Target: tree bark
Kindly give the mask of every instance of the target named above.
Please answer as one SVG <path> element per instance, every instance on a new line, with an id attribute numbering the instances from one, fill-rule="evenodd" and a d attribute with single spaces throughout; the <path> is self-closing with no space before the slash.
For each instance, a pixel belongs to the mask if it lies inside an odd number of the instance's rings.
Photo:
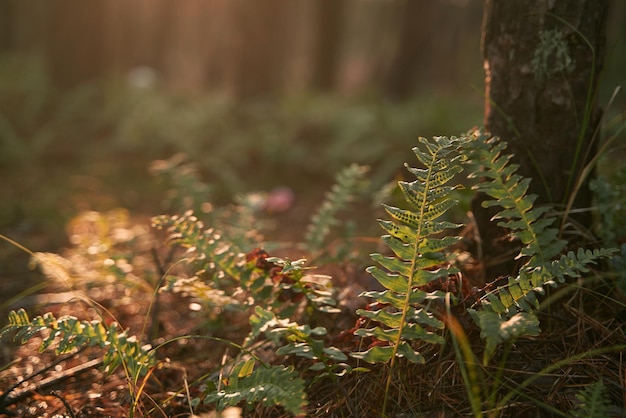
<path id="1" fill-rule="evenodd" d="M 508 152 L 513 154 L 513 161 L 519 164 L 519 174 L 533 179 L 528 192 L 539 195 L 536 204 L 550 203 L 562 210 L 573 192 L 577 192 L 574 208 L 590 208 L 592 196 L 586 181 L 575 191 L 576 179 L 585 163 L 593 153 L 592 140 L 598 127 L 601 112 L 595 101 L 597 87 L 605 53 L 608 0 L 541 0 L 530 2 L 526 0 L 485 0 L 482 46 L 486 78 L 485 129 L 509 143 Z M 503 234 L 489 222 L 490 213 L 479 206 L 480 197 L 475 201 L 474 209 L 485 252 L 498 254 L 500 245 L 497 241 Z M 590 216 L 577 217 L 578 222 L 589 224 Z"/>

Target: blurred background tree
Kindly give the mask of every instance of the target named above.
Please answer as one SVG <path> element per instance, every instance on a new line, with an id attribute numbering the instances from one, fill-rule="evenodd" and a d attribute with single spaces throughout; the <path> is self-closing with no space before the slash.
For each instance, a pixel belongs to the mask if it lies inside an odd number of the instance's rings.
<path id="1" fill-rule="evenodd" d="M 40 53 L 55 82 L 67 87 L 113 75 L 123 77 L 135 67 L 153 68 L 164 83 L 173 88 L 188 92 L 208 91 L 225 92 L 244 97 L 310 90 L 335 91 L 375 90 L 396 97 L 407 98 L 423 90 L 454 90 L 480 80 L 480 60 L 479 49 L 482 0 L 411 1 L 311 0 L 266 0 L 259 2 L 240 0 L 193 0 L 182 2 L 171 0 L 95 0 L 88 3 L 64 0 L 41 4 L 12 0 L 4 0 L 0 5 L 0 52 L 23 51 Z"/>
<path id="2" fill-rule="evenodd" d="M 0 183 L 0 233 L 26 234 L 53 237 L 80 209 L 106 210 L 119 205 L 150 216 L 161 211 L 157 194 L 146 182 L 149 161 L 185 151 L 199 166 L 202 175 L 222 196 L 282 186 L 303 190 L 296 198 L 300 218 L 306 220 L 339 170 L 353 162 L 372 166 L 371 175 L 380 185 L 396 176 L 417 136 L 455 135 L 481 124 L 484 108 L 484 69 L 480 48 L 484 0 L 93 0 L 56 0 L 52 2 L 0 0 L 0 177 L 7 180 Z M 599 87 L 599 103 L 605 103 L 626 72 L 626 43 L 622 32 L 626 14 L 626 1 L 609 0 L 607 59 Z M 625 100 L 621 94 L 612 113 L 624 114 Z M 511 139 L 488 117 L 486 126 Z M 29 244 L 34 247 L 55 249 L 62 238 L 49 245 Z M 554 19 L 549 26 L 533 26 L 535 31 L 559 26 Z M 566 42 L 576 42 L 580 37 L 572 36 Z"/>

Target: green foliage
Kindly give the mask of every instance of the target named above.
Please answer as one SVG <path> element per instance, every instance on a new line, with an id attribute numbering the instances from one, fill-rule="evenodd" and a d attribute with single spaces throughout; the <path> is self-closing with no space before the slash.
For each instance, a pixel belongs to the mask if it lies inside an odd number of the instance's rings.
<path id="1" fill-rule="evenodd" d="M 443 129 L 460 129 L 474 123 L 480 116 L 480 109 L 467 106 L 460 101 L 445 102 L 440 96 L 413 102 L 384 102 L 377 97 L 355 99 L 318 95 L 240 102 L 216 95 L 196 96 L 193 100 L 181 98 L 157 89 L 119 89 L 110 90 L 104 98 L 106 121 L 111 125 L 114 148 L 145 152 L 148 144 L 151 158 L 159 158 L 174 151 L 198 157 L 199 169 L 211 177 L 217 195 L 227 197 L 252 190 L 266 189 L 280 176 L 291 180 L 289 176 L 296 176 L 303 181 L 331 181 L 333 174 L 354 163 L 372 166 L 373 178 L 380 179 L 388 178 L 403 160 L 404 149 L 412 143 L 412 134 L 419 129 L 434 133 Z M 382 138 L 378 142 L 371 138 Z M 293 188 L 293 181 L 287 183 Z"/>
<path id="2" fill-rule="evenodd" d="M 443 322 L 436 318 L 431 311 L 425 308 L 425 301 L 443 300 L 441 293 L 429 293 L 419 288 L 436 280 L 443 279 L 458 271 L 448 263 L 453 257 L 443 251 L 457 241 L 458 237 L 450 236 L 441 238 L 436 235 L 448 229 L 460 226 L 439 218 L 456 203 L 448 196 L 456 187 L 447 184 L 462 170 L 461 163 L 465 157 L 459 151 L 463 144 L 463 140 L 456 138 L 436 137 L 432 142 L 420 137 L 420 146 L 413 149 L 416 156 L 425 168 L 407 168 L 417 178 L 412 182 L 398 182 L 410 209 L 403 209 L 385 205 L 385 209 L 394 221 L 380 221 L 381 226 L 389 234 L 382 237 L 395 256 L 372 255 L 372 259 L 382 267 L 374 266 L 367 269 L 386 290 L 382 292 L 367 292 L 362 295 L 373 298 L 385 307 L 378 310 L 360 310 L 356 313 L 379 324 L 373 328 L 356 330 L 357 336 L 373 338 L 375 344 L 365 351 L 352 353 L 352 356 L 372 363 L 388 361 L 398 355 L 416 363 L 423 363 L 426 359 L 411 345 L 411 341 L 423 341 L 429 343 L 443 343 L 442 337 L 433 331 L 444 328 Z"/>
<path id="3" fill-rule="evenodd" d="M 191 210 L 181 215 L 154 217 L 152 221 L 154 227 L 158 229 L 166 229 L 168 236 L 168 244 L 185 249 L 184 258 L 191 265 L 195 276 L 205 278 L 215 283 L 219 286 L 223 286 L 227 283 L 233 283 L 237 281 L 247 283 L 251 274 L 251 268 L 246 266 L 244 253 L 219 232 L 212 228 L 205 228 L 204 223 L 195 216 Z"/>
<path id="4" fill-rule="evenodd" d="M 43 339 L 39 349 L 41 353 L 55 343 L 55 354 L 61 354 L 68 353 L 84 346 L 97 346 L 105 350 L 102 363 L 109 373 L 113 373 L 121 364 L 132 379 L 145 375 L 156 363 L 154 352 L 150 350 L 150 346 L 140 344 L 135 337 L 127 337 L 125 333 L 119 329 L 116 323 L 106 326 L 100 321 L 96 320 L 90 321 L 80 320 L 71 316 L 64 316 L 57 319 L 50 313 L 35 317 L 31 320 L 25 310 L 21 309 L 9 313 L 9 323 L 0 330 L 0 337 L 9 332 L 17 331 L 15 338 L 23 344 L 37 335 L 42 335 Z"/>
<path id="5" fill-rule="evenodd" d="M 277 366 L 268 366 L 254 367 L 254 359 L 237 363 L 224 383 L 224 387 L 219 389 L 214 385 L 204 397 L 203 402 L 207 404 L 216 404 L 219 410 L 237 404 L 243 401 L 249 404 L 260 403 L 267 405 L 281 405 L 289 412 L 295 415 L 301 415 L 306 412 L 305 408 L 307 404 L 304 380 L 298 376 L 298 372 L 293 367 Z"/>
<path id="6" fill-rule="evenodd" d="M 513 341 L 522 336 L 536 336 L 540 334 L 539 321 L 533 313 L 523 312 L 515 314 L 511 318 L 503 320 L 496 312 L 485 310 L 477 311 L 471 308 L 469 312 L 481 330 L 481 336 L 485 341 L 484 362 L 491 357 L 500 343 Z"/>
<path id="7" fill-rule="evenodd" d="M 204 209 L 203 205 L 209 201 L 212 193 L 212 188 L 201 180 L 199 172 L 195 164 L 188 162 L 185 154 L 177 154 L 167 160 L 162 160 L 154 161 L 149 168 L 151 172 L 159 181 L 167 186 L 166 195 L 167 199 L 164 203 L 167 209 L 172 210 L 172 213 L 181 213 L 190 210 L 199 212 Z"/>
<path id="8" fill-rule="evenodd" d="M 626 237 L 626 167 L 622 167 L 620 171 L 611 177 L 605 175 L 601 175 L 591 180 L 589 186 L 596 196 L 596 202 L 598 220 L 597 225 L 597 233 L 607 244 L 616 245 Z M 614 163 L 610 161 L 602 161 L 600 165 Z"/>
<path id="9" fill-rule="evenodd" d="M 277 348 L 275 352 L 279 356 L 293 355 L 314 361 L 308 369 L 316 371 L 326 370 L 326 373 L 320 376 L 331 375 L 339 376 L 352 369 L 348 364 L 344 363 L 348 358 L 342 351 L 335 347 L 327 347 L 323 339 L 327 335 L 327 330 L 320 326 L 312 328 L 307 324 L 302 325 L 285 319 L 278 318 L 273 312 L 257 306 L 255 310 L 255 314 L 250 317 L 250 322 L 252 330 L 248 340 L 248 344 L 255 341 L 262 332 Z"/>
<path id="10" fill-rule="evenodd" d="M 566 277 L 577 278 L 589 271 L 589 266 L 602 259 L 610 258 L 616 250 L 610 249 L 580 250 L 561 255 L 566 242 L 558 238 L 559 233 L 557 228 L 552 226 L 555 220 L 553 216 L 546 215 L 550 210 L 548 206 L 533 207 L 537 195 L 526 195 L 530 179 L 523 178 L 516 173 L 518 165 L 508 163 L 512 155 L 502 155 L 507 143 L 475 132 L 469 151 L 469 161 L 475 167 L 471 177 L 479 177 L 483 179 L 474 188 L 492 198 L 483 202 L 483 207 L 497 207 L 501 209 L 493 218 L 499 226 L 507 229 L 511 237 L 521 242 L 522 247 L 516 259 L 524 260 L 517 276 L 509 276 L 507 284 L 485 294 L 480 301 L 480 305 L 486 311 L 498 314 L 479 313 L 470 309 L 472 315 L 481 329 L 481 334 L 487 341 L 484 362 L 492 354 L 496 344 L 503 341 L 503 337 L 516 338 L 522 335 L 537 335 L 539 331 L 533 312 L 539 307 L 537 294 L 544 294 L 546 285 L 555 286 L 565 282 Z"/>
<path id="11" fill-rule="evenodd" d="M 506 284 L 487 291 L 467 311 L 481 330 L 481 336 L 485 341 L 483 364 L 487 363 L 500 343 L 511 343 L 522 336 L 537 336 L 541 332 L 536 314 L 539 307 L 538 295 L 543 294 L 546 286 L 560 286 L 569 278 L 578 278 L 589 272 L 592 265 L 613 255 L 614 249 L 577 250 L 563 253 L 566 242 L 559 238 L 558 229 L 552 226 L 556 218 L 549 215 L 550 207 L 533 207 L 536 196 L 526 194 L 530 181 L 516 174 L 517 165 L 510 163 L 511 155 L 504 155 L 505 143 L 477 131 L 460 138 L 435 137 L 431 142 L 423 138 L 414 151 L 423 168 L 408 168 L 418 178 L 412 182 L 398 182 L 409 209 L 384 205 L 392 220 L 379 222 L 387 234 L 381 238 L 394 255 L 371 254 L 378 265 L 367 269 L 385 290 L 381 292 L 372 291 L 361 294 L 374 300 L 370 308 L 356 311 L 363 321 L 375 323 L 372 328 L 357 327 L 353 333 L 370 343 L 366 350 L 350 353 L 353 357 L 373 363 L 389 362 L 392 369 L 397 355 L 412 362 L 424 363 L 418 344 L 443 344 L 441 330 L 449 326 L 457 353 L 457 360 L 466 365 L 461 368 L 472 402 L 474 414 L 480 414 L 481 391 L 478 387 L 478 371 L 471 348 L 463 330 L 456 319 L 450 317 L 451 305 L 458 303 L 454 296 L 436 284 L 452 279 L 459 272 L 451 263 L 455 257 L 449 247 L 462 238 L 455 235 L 444 235 L 446 231 L 460 226 L 440 218 L 457 203 L 450 197 L 456 187 L 447 184 L 467 166 L 471 168 L 468 178 L 479 180 L 472 188 L 489 196 L 482 206 L 499 208 L 492 220 L 509 231 L 510 239 L 520 243 L 520 251 L 516 258 L 522 263 L 517 274 L 503 279 Z M 392 373 L 389 373 L 382 407 L 385 414 Z M 445 315 L 440 309 L 446 306 L 447 320 Z"/>
<path id="12" fill-rule="evenodd" d="M 367 184 L 365 177 L 369 167 L 353 164 L 340 171 L 336 178 L 336 183 L 329 192 L 327 192 L 324 201 L 318 210 L 313 216 L 306 232 L 305 241 L 306 248 L 311 252 L 316 253 L 322 250 L 328 235 L 340 225 L 340 221 L 337 216 L 338 212 L 344 209 L 360 195 Z"/>
<path id="13" fill-rule="evenodd" d="M 420 365 L 426 362 L 425 350 L 446 343 L 450 333 L 475 414 L 497 405 L 497 389 L 482 400 L 481 370 L 464 326 L 469 317 L 473 318 L 484 341 L 483 361 L 486 365 L 501 344 L 510 345 L 519 338 L 541 334 L 538 317 L 539 301 L 548 286 L 556 287 L 589 273 L 593 265 L 614 255 L 614 249 L 565 251 L 567 245 L 559 236 L 550 207 L 534 207 L 535 196 L 526 194 L 530 180 L 521 177 L 505 152 L 506 144 L 479 132 L 460 137 L 421 138 L 413 151 L 420 164 L 419 168 L 405 166 L 416 180 L 398 182 L 404 201 L 397 206 L 383 205 L 390 220 L 380 220 L 386 253 L 373 253 L 370 258 L 377 264 L 366 269 L 384 290 L 362 292 L 373 303 L 357 311 L 360 323 L 352 330 L 361 343 L 353 352 L 339 348 L 319 319 L 339 311 L 329 276 L 310 273 L 304 258 L 271 257 L 262 247 L 262 237 L 257 229 L 260 198 L 250 195 L 237 197 L 235 204 L 219 207 L 209 203 L 211 188 L 202 182 L 196 168 L 179 158 L 160 162 L 152 168 L 171 186 L 169 198 L 173 211 L 194 208 L 181 214 L 153 217 L 153 226 L 165 232 L 169 255 L 156 269 L 134 270 L 138 252 L 147 253 L 142 231 L 126 227 L 126 212 L 86 213 L 70 224 L 70 240 L 76 247 L 63 255 L 39 252 L 33 257 L 47 277 L 70 288 L 87 287 L 114 278 L 127 285 L 133 270 L 142 275 L 163 274 L 161 292 L 176 291 L 204 304 L 198 315 L 220 312 L 226 319 L 234 309 L 251 329 L 242 343 L 202 335 L 196 337 L 225 342 L 240 351 L 217 378 L 211 370 L 199 381 L 207 386 L 201 397 L 190 399 L 193 406 L 202 402 L 220 409 L 241 403 L 282 406 L 287 412 L 298 415 L 308 412 L 304 372 L 312 384 L 327 377 L 336 385 L 347 374 L 365 369 L 353 366 L 348 356 L 371 363 L 389 363 L 383 415 L 398 357 Z M 460 225 L 450 220 L 458 176 L 468 169 L 475 189 L 489 196 L 484 206 L 499 208 L 493 220 L 508 231 L 511 239 L 519 244 L 519 271 L 496 282 L 501 285 L 477 290 L 467 297 L 466 289 L 452 292 L 444 283 L 462 281 L 461 262 L 454 251 L 462 236 L 454 232 Z M 104 363 L 110 374 L 122 364 L 130 376 L 144 376 L 155 364 L 155 351 L 126 335 L 116 323 L 106 326 L 99 321 L 82 321 L 66 315 L 58 319 L 49 313 L 31 320 L 23 309 L 12 313 L 0 336 L 15 330 L 22 343 L 43 332 L 41 351 L 55 344 L 57 354 L 95 345 L 105 350 Z M 306 232 L 306 245 L 312 253 L 321 251 L 339 226 L 338 215 L 359 194 L 364 183 L 365 168 L 354 164 L 341 172 Z M 607 404 L 597 385 L 591 385 L 579 394 L 581 414 L 599 414 Z M 302 368 L 271 365 L 286 358 Z M 475 303 L 465 312 L 459 309 L 469 300 Z M 269 351 L 274 357 L 266 362 L 261 360 Z M 495 377 L 501 383 L 503 364 Z M 623 264 L 624 255 L 613 260 Z"/>
<path id="14" fill-rule="evenodd" d="M 470 160 L 475 166 L 474 173 L 469 177 L 481 177 L 485 178 L 474 187 L 478 192 L 483 192 L 493 199 L 483 202 L 484 207 L 500 206 L 502 210 L 492 219 L 499 221 L 498 226 L 508 229 L 513 237 L 519 239 L 524 246 L 516 258 L 529 257 L 527 265 L 529 270 L 536 266 L 544 264 L 561 252 L 565 245 L 565 241 L 558 239 L 558 229 L 550 226 L 556 221 L 554 216 L 542 216 L 551 209 L 546 206 L 534 208 L 533 203 L 538 196 L 526 194 L 531 179 L 522 177 L 516 173 L 518 164 L 508 164 L 512 155 L 501 155 L 506 147 L 506 143 L 494 138 L 477 133 L 470 149 Z"/>
<path id="15" fill-rule="evenodd" d="M 574 410 L 569 412 L 572 418 L 602 418 L 610 416 L 612 408 L 610 399 L 609 399 L 606 388 L 601 380 L 585 386 L 581 391 L 576 394 L 576 398 L 580 402 Z"/>
<path id="16" fill-rule="evenodd" d="M 613 268 L 616 274 L 616 287 L 620 290 L 622 294 L 626 295 L 626 244 L 623 244 L 620 248 L 620 253 L 613 258 L 612 262 Z"/>
<path id="17" fill-rule="evenodd" d="M 207 229 L 190 211 L 183 215 L 161 216 L 153 219 L 154 227 L 167 229 L 169 244 L 184 249 L 183 259 L 191 266 L 191 276 L 169 275 L 164 290 L 174 291 L 187 294 L 211 307 L 220 307 L 244 309 L 257 305 L 264 306 L 272 306 L 285 317 L 291 315 L 300 301 L 304 301 L 314 309 L 326 312 L 336 312 L 334 301 L 328 276 L 304 274 L 306 260 L 302 259 L 293 261 L 269 256 L 264 250 L 256 249 L 244 254 L 221 233 L 211 228 Z"/>

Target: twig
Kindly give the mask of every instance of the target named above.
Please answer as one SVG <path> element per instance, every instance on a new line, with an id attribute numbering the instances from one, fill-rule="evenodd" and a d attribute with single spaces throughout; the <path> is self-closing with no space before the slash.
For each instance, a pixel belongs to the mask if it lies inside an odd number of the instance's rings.
<path id="1" fill-rule="evenodd" d="M 71 418 L 76 418 L 76 416 L 73 411 L 71 407 L 67 402 L 60 394 L 58 391 L 51 391 L 51 395 L 57 398 L 62 402 L 69 414 Z"/>
<path id="2" fill-rule="evenodd" d="M 71 377 L 100 366 L 103 362 L 103 358 L 97 358 L 64 371 L 59 375 L 46 378 L 37 383 L 33 384 L 22 390 L 17 391 L 13 388 L 5 393 L 3 396 L 2 402 L 0 405 L 0 412 L 8 406 L 12 405 L 30 396 L 35 392 L 40 391 L 56 384 Z"/>
<path id="3" fill-rule="evenodd" d="M 42 369 L 32 373 L 21 380 L 20 382 L 16 383 L 5 390 L 3 394 L 0 397 L 0 407 L 7 405 L 6 400 L 7 396 L 12 392 L 20 385 L 24 382 L 28 381 L 39 375 L 42 375 L 50 370 L 54 368 L 59 364 L 77 355 L 87 347 L 81 347 L 78 351 L 67 356 L 59 357 L 52 361 L 52 363 Z"/>

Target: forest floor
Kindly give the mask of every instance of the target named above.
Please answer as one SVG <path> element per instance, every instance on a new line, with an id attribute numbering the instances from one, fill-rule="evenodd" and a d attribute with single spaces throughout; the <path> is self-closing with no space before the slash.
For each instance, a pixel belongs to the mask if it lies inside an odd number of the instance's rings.
<path id="1" fill-rule="evenodd" d="M 214 375 L 234 353 L 231 347 L 201 338 L 179 338 L 196 334 L 241 344 L 250 329 L 249 316 L 230 312 L 205 314 L 189 297 L 169 292 L 156 293 L 169 252 L 163 233 L 151 228 L 151 217 L 166 212 L 162 205 L 164 193 L 148 174 L 149 161 L 131 154 L 99 159 L 97 150 L 75 167 L 56 157 L 31 166 L 1 166 L 0 177 L 11 180 L 1 183 L 0 234 L 16 243 L 0 240 L 0 326 L 5 324 L 10 311 L 23 307 L 33 317 L 49 312 L 58 318 L 68 314 L 85 320 L 102 319 L 108 324 L 114 320 L 131 334 L 154 346 L 169 342 L 158 349 L 158 365 L 141 381 L 131 382 L 122 367 L 109 374 L 102 368 L 102 350 L 94 347 L 56 356 L 53 349 L 39 351 L 44 336 L 33 338 L 22 344 L 7 333 L 0 342 L 0 416 L 35 417 L 126 417 L 135 416 L 180 417 L 190 416 L 215 417 L 214 406 L 192 401 L 202 399 L 207 379 L 218 380 Z M 475 364 L 478 376 L 474 386 L 482 393 L 486 414 L 493 417 L 564 416 L 580 405 L 580 391 L 602 381 L 611 416 L 619 417 L 626 408 L 626 365 L 622 353 L 606 349 L 626 344 L 624 297 L 600 275 L 591 275 L 545 296 L 549 307 L 539 313 L 543 331 L 539 337 L 519 339 L 498 352 L 487 366 Z M 120 208 L 128 208 L 125 230 L 137 231 L 149 238 L 135 260 L 147 274 L 128 274 L 124 280 L 65 283 L 52 280 L 37 269 L 29 268 L 32 252 L 55 252 L 69 258 L 78 256 L 72 237 L 73 220 L 82 213 L 110 213 Z M 357 348 L 351 332 L 357 320 L 356 309 L 365 307 L 369 301 L 357 296 L 363 291 L 377 289 L 377 283 L 364 269 L 373 263 L 368 254 L 381 251 L 380 234 L 376 219 L 385 215 L 367 203 L 350 210 L 348 221 L 356 221 L 358 233 L 346 242 L 339 238 L 328 247 L 347 245 L 350 254 L 324 263 L 311 260 L 312 272 L 330 276 L 341 313 L 331 316 L 320 316 L 316 320 L 329 331 L 325 340 L 347 353 Z M 475 415 L 463 376 L 464 362 L 456 355 L 449 334 L 441 349 L 427 351 L 425 366 L 402 361 L 399 376 L 389 390 L 392 400 L 388 416 L 442 418 Z M 263 215 L 262 223 L 271 226 L 264 235 L 270 255 L 293 260 L 312 257 L 299 249 L 312 215 L 318 209 L 332 183 L 332 175 L 320 176 L 318 172 L 301 173 L 298 159 L 277 179 L 290 187 L 296 198 L 282 209 Z M 350 373 L 338 380 L 318 379 L 304 367 L 301 375 L 307 383 L 309 417 L 378 417 L 389 369 L 384 365 L 368 365 L 369 373 Z M 471 227 L 465 228 L 459 261 L 472 293 L 495 281 L 478 276 L 490 254 L 480 254 L 478 240 Z M 280 407 L 240 404 L 228 411 L 232 416 L 263 417 L 290 416 Z M 476 358 L 481 358 L 485 345 L 465 310 L 457 312 Z M 300 361 L 264 353 L 270 361 L 298 366 Z M 511 393 L 510 401 L 496 409 L 488 408 Z M 255 169 L 250 168 L 242 178 L 255 178 Z M 85 224 L 80 233 L 90 233 L 91 226 Z M 352 368 L 363 365 L 350 358 Z M 396 150 L 405 161 L 407 153 Z M 301 174 L 298 186 L 293 179 Z"/>
<path id="2" fill-rule="evenodd" d="M 190 399 L 201 399 L 207 371 L 216 370 L 230 353 L 229 348 L 211 341 L 187 338 L 175 341 L 177 337 L 202 333 L 227 340 L 240 342 L 249 330 L 248 316 L 227 313 L 207 321 L 186 297 L 166 292 L 159 295 L 157 316 L 145 314 L 155 310 L 154 295 L 150 288 L 119 283 L 101 283 L 86 287 L 79 292 L 70 290 L 26 268 L 29 257 L 5 244 L 2 263 L 14 270 L 3 272 L 2 295 L 15 295 L 22 290 L 35 290 L 3 305 L 4 312 L 22 306 L 33 315 L 51 312 L 58 318 L 64 315 L 93 318 L 106 312 L 132 334 L 147 337 L 147 329 L 154 330 L 155 342 L 176 341 L 159 350 L 160 365 L 143 382 L 130 382 L 122 368 L 110 374 L 103 370 L 101 349 L 90 348 L 58 356 L 50 349 L 39 352 L 42 338 L 34 338 L 23 344 L 12 343 L 8 334 L 2 342 L 0 381 L 0 416 L 39 417 L 116 417 L 141 416 L 184 417 L 188 416 L 215 417 L 212 406 L 191 403 Z M 484 369 L 482 384 L 488 387 L 501 379 L 507 382 L 523 382 L 542 370 L 523 395 L 514 398 L 503 411 L 493 411 L 492 416 L 515 417 L 540 416 L 560 416 L 560 411 L 572 410 L 579 402 L 577 395 L 583 386 L 599 380 L 604 381 L 610 398 L 618 405 L 626 399 L 626 368 L 622 353 L 603 353 L 602 348 L 626 342 L 624 323 L 613 304 L 595 290 L 587 292 L 571 287 L 541 318 L 548 326 L 540 338 L 522 340 L 509 348 L 508 359 L 498 357 L 506 365 L 505 376 L 498 377 L 498 362 Z M 401 384 L 392 389 L 398 402 L 397 416 L 451 417 L 472 415 L 453 350 L 448 346 L 440 352 L 432 352 L 426 366 L 404 364 Z M 367 374 L 345 376 L 338 387 L 333 381 L 313 382 L 308 389 L 310 416 L 377 416 L 387 370 L 381 366 L 372 366 Z M 319 272 L 332 276 L 340 301 L 342 313 L 324 323 L 329 332 L 328 339 L 346 351 L 354 348 L 339 339 L 357 321 L 355 310 L 366 303 L 358 294 L 376 284 L 364 270 L 360 262 L 324 265 Z M 320 198 L 318 192 L 310 198 L 302 198 L 284 213 L 273 215 L 274 220 L 281 217 L 281 229 L 275 239 L 287 243 L 275 250 L 275 256 L 302 257 L 290 244 L 301 238 L 288 234 L 300 234 L 311 212 L 312 201 Z M 231 407 L 220 416 L 240 416 L 261 417 L 290 416 L 279 408 L 256 405 L 249 408 Z M 57 237 L 51 241 L 31 230 L 26 230 L 17 240 L 60 252 L 72 246 Z M 469 318 L 461 316 L 476 353 L 480 355 L 480 340 Z M 149 216 L 137 216 L 131 222 L 149 229 Z M 365 254 L 377 249 L 374 241 L 367 240 L 360 250 Z M 137 404 L 130 393 L 141 389 Z M 472 276 L 471 263 L 467 263 L 467 277 Z M 613 417 L 624 411 L 615 405 Z M 161 247 L 157 257 L 166 257 Z M 583 355 L 598 350 L 598 356 Z M 579 359 L 567 361 L 582 354 Z"/>

